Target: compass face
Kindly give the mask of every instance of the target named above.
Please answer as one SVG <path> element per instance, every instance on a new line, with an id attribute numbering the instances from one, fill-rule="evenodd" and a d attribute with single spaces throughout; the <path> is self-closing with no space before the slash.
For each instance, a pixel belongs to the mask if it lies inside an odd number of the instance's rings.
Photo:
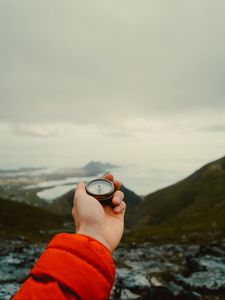
<path id="1" fill-rule="evenodd" d="M 104 179 L 97 179 L 88 183 L 86 187 L 88 193 L 92 195 L 101 196 L 108 195 L 114 192 L 115 188 L 114 189 L 114 185 L 111 181 Z"/>

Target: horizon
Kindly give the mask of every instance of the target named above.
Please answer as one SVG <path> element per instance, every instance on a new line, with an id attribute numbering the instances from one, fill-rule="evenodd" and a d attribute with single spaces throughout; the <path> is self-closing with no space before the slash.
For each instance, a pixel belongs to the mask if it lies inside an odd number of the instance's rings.
<path id="1" fill-rule="evenodd" d="M 133 164 L 131 165 L 117 165 L 114 169 L 108 170 L 112 172 L 115 177 L 122 182 L 124 186 L 131 190 L 140 196 L 145 196 L 153 193 L 159 190 L 166 188 L 179 182 L 187 178 L 201 168 L 208 164 L 224 157 L 225 156 L 209 161 L 202 164 L 196 161 L 194 165 L 188 165 L 181 164 L 180 168 L 174 169 L 171 164 L 162 167 L 156 165 L 152 166 L 142 166 Z M 59 170 L 67 170 L 75 168 L 82 168 L 87 164 L 80 166 L 71 166 L 67 168 L 60 168 L 56 167 L 52 168 L 45 167 L 39 168 L 41 167 L 28 167 L 28 170 L 22 168 L 12 169 L 6 169 L 4 170 L 0 168 L 0 172 L 12 172 L 11 176 L 15 174 L 19 171 L 24 172 L 29 176 L 30 172 L 39 172 L 34 174 L 39 175 L 47 173 L 48 174 L 55 174 Z M 96 161 L 105 164 L 112 162 L 104 162 Z M 46 192 L 49 193 L 48 187 Z M 69 177 L 66 175 L 65 179 Z M 80 178 L 76 176 L 75 176 L 74 178 Z M 62 182 L 59 186 L 63 185 Z M 71 174 L 70 176 L 71 180 L 72 180 Z M 45 179 L 43 182 L 47 182 Z M 56 187 L 57 185 L 57 179 L 56 181 Z M 90 161 L 86 163 L 93 162 Z M 85 180 L 83 176 L 83 180 Z"/>
<path id="2" fill-rule="evenodd" d="M 32 169 L 61 168 L 82 168 L 86 165 L 93 162 L 93 163 L 112 164 L 114 168 L 115 167 L 132 166 L 142 166 L 147 165 L 143 161 L 140 163 L 129 162 L 125 163 L 121 163 L 114 161 L 106 161 L 99 159 L 90 159 L 81 163 L 79 161 L 78 164 L 64 164 L 64 165 L 57 162 L 58 163 L 52 164 L 33 164 L 26 161 L 24 163 L 20 163 L 20 162 L 10 165 L 10 163 L 8 166 L 5 164 L 0 165 L 0 170 L 11 170 L 16 169 L 14 170 L 23 169 Z M 225 155 L 221 155 L 223 156 L 218 156 L 211 159 L 202 158 L 198 158 L 188 159 L 188 158 L 181 160 L 183 159 L 176 160 L 176 162 L 181 163 L 187 163 L 191 161 L 196 163 L 197 164 L 202 164 L 202 165 L 215 161 L 224 157 L 225 157 Z M 164 159 L 164 160 L 158 159 L 160 160 L 149 160 L 149 164 L 148 166 L 149 168 L 152 164 L 153 169 L 158 164 L 159 168 L 161 166 L 160 162 L 163 163 L 171 163 L 175 161 L 175 160 Z"/>
<path id="3" fill-rule="evenodd" d="M 157 169 L 158 166 L 159 170 L 162 166 L 162 164 L 160 163 L 166 164 L 170 166 L 174 165 L 173 163 L 175 160 L 150 160 L 148 165 L 146 166 L 146 163 L 142 162 L 142 163 L 127 162 L 129 163 L 121 163 L 114 161 L 104 161 L 100 159 L 89 159 L 83 163 L 73 164 L 65 164 L 63 165 L 58 163 L 58 164 L 49 165 L 41 164 L 31 164 L 27 163 L 27 160 L 23 165 L 22 163 L 18 163 L 11 165 L 0 165 L 0 171 L 7 171 L 23 169 L 55 169 L 55 170 L 63 168 L 68 169 L 78 168 L 82 168 L 86 166 L 88 164 L 92 162 L 97 163 L 108 164 L 112 164 L 114 168 L 115 167 L 127 167 L 131 166 L 142 167 L 148 167 L 148 168 L 152 167 L 152 169 Z M 178 166 L 182 166 L 191 162 L 192 164 L 193 172 L 199 168 L 200 168 L 210 163 L 223 158 L 225 154 L 224 155 L 218 156 L 210 159 L 202 158 L 184 159 L 176 160 Z M 174 169 L 175 171 L 176 169 L 176 164 Z"/>

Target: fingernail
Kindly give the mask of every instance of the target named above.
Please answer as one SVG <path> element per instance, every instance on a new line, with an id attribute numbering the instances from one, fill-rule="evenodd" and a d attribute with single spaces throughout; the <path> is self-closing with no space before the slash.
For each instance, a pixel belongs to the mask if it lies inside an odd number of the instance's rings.
<path id="1" fill-rule="evenodd" d="M 121 200 L 121 198 L 120 197 L 116 195 L 116 196 L 113 197 L 116 202 L 120 202 Z"/>
<path id="2" fill-rule="evenodd" d="M 102 175 L 105 176 L 109 174 L 111 172 L 106 172 L 106 173 Z"/>

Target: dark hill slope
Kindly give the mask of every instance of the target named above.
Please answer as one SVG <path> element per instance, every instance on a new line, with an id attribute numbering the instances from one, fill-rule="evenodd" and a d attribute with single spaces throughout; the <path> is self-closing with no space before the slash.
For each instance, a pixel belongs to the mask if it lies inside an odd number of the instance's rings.
<path id="1" fill-rule="evenodd" d="M 24 203 L 21 203 L 14 201 L 0 199 L 0 239 L 14 239 L 23 236 L 31 240 L 48 240 L 52 235 L 55 231 L 62 229 L 64 220 L 61 217 L 51 213 L 42 208 L 31 206 Z M 52 234 L 49 234 L 50 231 Z"/>
<path id="2" fill-rule="evenodd" d="M 133 219 L 134 220 L 138 218 L 138 212 L 136 208 L 140 205 L 141 201 L 142 201 L 140 196 L 139 196 L 132 191 L 123 186 L 122 185 L 121 190 L 125 196 L 124 200 L 126 203 L 127 207 L 125 217 L 125 229 L 130 228 L 133 223 Z"/>
<path id="3" fill-rule="evenodd" d="M 142 218 L 138 226 L 154 229 L 154 231 L 159 232 L 161 228 L 166 232 L 171 231 L 177 234 L 178 232 L 182 233 L 187 232 L 211 230 L 215 231 L 217 229 L 221 231 L 225 229 L 225 157 L 208 164 L 197 171 L 187 178 L 173 185 L 153 193 L 147 196 L 139 208 L 139 212 Z"/>

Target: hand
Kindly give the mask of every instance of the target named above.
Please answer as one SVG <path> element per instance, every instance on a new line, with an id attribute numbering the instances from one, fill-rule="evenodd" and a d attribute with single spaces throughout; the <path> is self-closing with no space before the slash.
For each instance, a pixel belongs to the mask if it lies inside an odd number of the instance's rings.
<path id="1" fill-rule="evenodd" d="M 85 184 L 82 182 L 79 183 L 76 189 L 74 197 L 74 205 L 72 211 L 72 215 L 75 220 L 76 226 L 76 233 L 82 234 L 93 237 L 102 243 L 111 251 L 115 249 L 119 243 L 123 233 L 124 227 L 124 217 L 126 206 L 125 202 L 123 201 L 124 195 L 119 189 L 122 184 L 118 181 L 113 181 L 113 175 L 109 173 L 103 177 L 113 182 L 115 186 L 116 190 L 113 196 L 112 201 L 114 208 L 108 205 L 103 205 L 97 200 L 93 197 L 87 194 L 85 188 Z"/>

